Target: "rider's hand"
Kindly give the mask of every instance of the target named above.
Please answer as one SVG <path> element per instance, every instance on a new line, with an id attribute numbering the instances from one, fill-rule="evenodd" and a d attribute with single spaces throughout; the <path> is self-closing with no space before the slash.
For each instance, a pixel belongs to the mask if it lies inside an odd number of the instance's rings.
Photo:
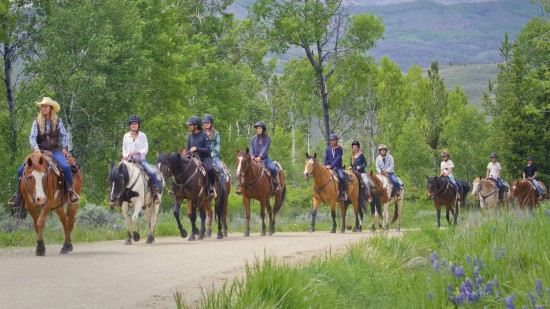
<path id="1" fill-rule="evenodd" d="M 328 169 L 331 169 L 331 166 L 329 165 L 324 166 Z"/>
<path id="2" fill-rule="evenodd" d="M 35 155 L 37 155 L 41 153 L 41 150 L 39 149 L 35 149 L 33 153 Z"/>
<path id="3" fill-rule="evenodd" d="M 256 158 L 255 156 L 255 160 L 259 162 L 260 160 L 261 162 L 261 157 L 257 156 Z"/>
<path id="4" fill-rule="evenodd" d="M 190 152 L 195 152 L 196 151 L 196 147 L 191 147 L 190 150 Z"/>
<path id="5" fill-rule="evenodd" d="M 182 149 L 181 152 L 182 155 L 187 155 L 187 153 L 185 149 Z"/>
<path id="6" fill-rule="evenodd" d="M 68 151 L 64 148 L 63 147 L 62 152 L 65 158 L 68 158 L 69 156 L 69 155 Z"/>

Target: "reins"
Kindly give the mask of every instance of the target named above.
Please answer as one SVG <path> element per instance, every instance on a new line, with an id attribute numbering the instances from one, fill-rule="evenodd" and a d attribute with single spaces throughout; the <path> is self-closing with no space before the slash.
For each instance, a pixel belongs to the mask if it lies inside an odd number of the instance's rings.
<path id="1" fill-rule="evenodd" d="M 260 166 L 259 167 L 260 171 L 255 179 L 251 182 L 247 183 L 246 178 L 244 176 L 249 169 L 249 168 L 252 164 L 252 160 L 250 158 L 251 163 L 248 164 L 243 172 L 243 178 L 244 178 L 241 183 L 242 184 L 244 185 L 250 190 L 258 183 L 264 173 L 264 169 Z"/>

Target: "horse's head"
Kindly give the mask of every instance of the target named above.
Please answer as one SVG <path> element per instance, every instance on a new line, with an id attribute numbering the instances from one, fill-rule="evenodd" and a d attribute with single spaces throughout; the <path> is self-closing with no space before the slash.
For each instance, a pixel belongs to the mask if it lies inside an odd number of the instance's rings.
<path id="1" fill-rule="evenodd" d="M 157 162 L 156 160 L 158 170 L 159 170 L 165 179 L 169 178 L 172 174 L 172 167 L 176 164 L 180 164 L 181 158 L 181 154 L 178 152 L 170 152 L 172 153 L 164 154 L 158 154 L 157 157 Z"/>
<path id="2" fill-rule="evenodd" d="M 521 189 L 522 189 L 522 185 L 524 181 L 514 181 L 511 188 L 511 197 L 513 198 L 517 198 L 519 194 Z"/>
<path id="3" fill-rule="evenodd" d="M 245 172 L 246 172 L 251 164 L 251 157 L 249 153 L 249 148 L 247 147 L 245 151 L 242 151 L 238 149 L 236 149 L 237 153 L 236 168 L 236 177 L 243 177 Z"/>
<path id="4" fill-rule="evenodd" d="M 26 160 L 26 165 L 22 176 L 24 180 L 26 191 L 30 198 L 35 202 L 37 206 L 41 206 L 45 204 L 47 200 L 46 192 L 47 186 L 48 163 L 42 154 L 33 154 L 28 156 Z"/>
<path id="5" fill-rule="evenodd" d="M 317 163 L 316 154 L 315 152 L 313 156 L 310 156 L 307 152 L 306 154 L 306 158 L 305 166 L 303 174 L 304 174 L 304 179 L 307 180 L 312 177 L 315 170 L 315 167 Z"/>
<path id="6" fill-rule="evenodd" d="M 481 182 L 482 178 L 480 175 L 479 177 L 475 177 L 473 181 L 472 195 L 475 196 L 479 194 L 481 190 Z"/>
<path id="7" fill-rule="evenodd" d="M 436 177 L 430 177 L 426 176 L 427 180 L 428 198 L 433 198 L 435 193 L 437 190 L 437 186 Z"/>
<path id="8" fill-rule="evenodd" d="M 116 165 L 111 167 L 109 174 L 109 179 L 111 186 L 111 191 L 110 195 L 109 202 L 111 206 L 116 206 L 117 202 L 121 196 L 129 180 L 129 176 L 128 169 L 125 162 L 121 162 Z"/>

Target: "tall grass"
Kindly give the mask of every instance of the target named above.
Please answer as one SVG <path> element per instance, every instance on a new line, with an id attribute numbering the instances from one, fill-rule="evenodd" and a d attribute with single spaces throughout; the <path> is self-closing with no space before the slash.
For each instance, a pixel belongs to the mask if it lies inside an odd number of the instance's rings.
<path id="1" fill-rule="evenodd" d="M 246 267 L 246 277 L 225 285 L 221 290 L 205 292 L 200 308 L 365 308 L 441 308 L 463 306 L 481 308 L 486 307 L 512 307 L 546 308 L 550 307 L 550 262 L 548 250 L 548 240 L 550 236 L 550 204 L 547 203 L 533 213 L 511 211 L 503 215 L 481 219 L 479 213 L 468 213 L 458 227 L 445 229 L 427 228 L 407 232 L 400 238 L 377 237 L 353 246 L 345 254 L 338 256 L 324 255 L 301 266 L 289 266 L 269 256 L 262 261 Z M 191 306 L 180 298 L 176 303 L 179 308 Z"/>

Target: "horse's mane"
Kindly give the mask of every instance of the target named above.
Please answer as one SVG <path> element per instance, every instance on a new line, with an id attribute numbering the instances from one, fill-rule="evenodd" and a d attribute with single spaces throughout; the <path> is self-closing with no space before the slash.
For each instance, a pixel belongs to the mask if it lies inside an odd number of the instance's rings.
<path id="1" fill-rule="evenodd" d="M 122 174 L 126 182 L 129 178 L 129 173 L 127 168 L 123 161 L 112 167 L 109 173 L 109 181 L 114 181 L 118 175 Z"/>

